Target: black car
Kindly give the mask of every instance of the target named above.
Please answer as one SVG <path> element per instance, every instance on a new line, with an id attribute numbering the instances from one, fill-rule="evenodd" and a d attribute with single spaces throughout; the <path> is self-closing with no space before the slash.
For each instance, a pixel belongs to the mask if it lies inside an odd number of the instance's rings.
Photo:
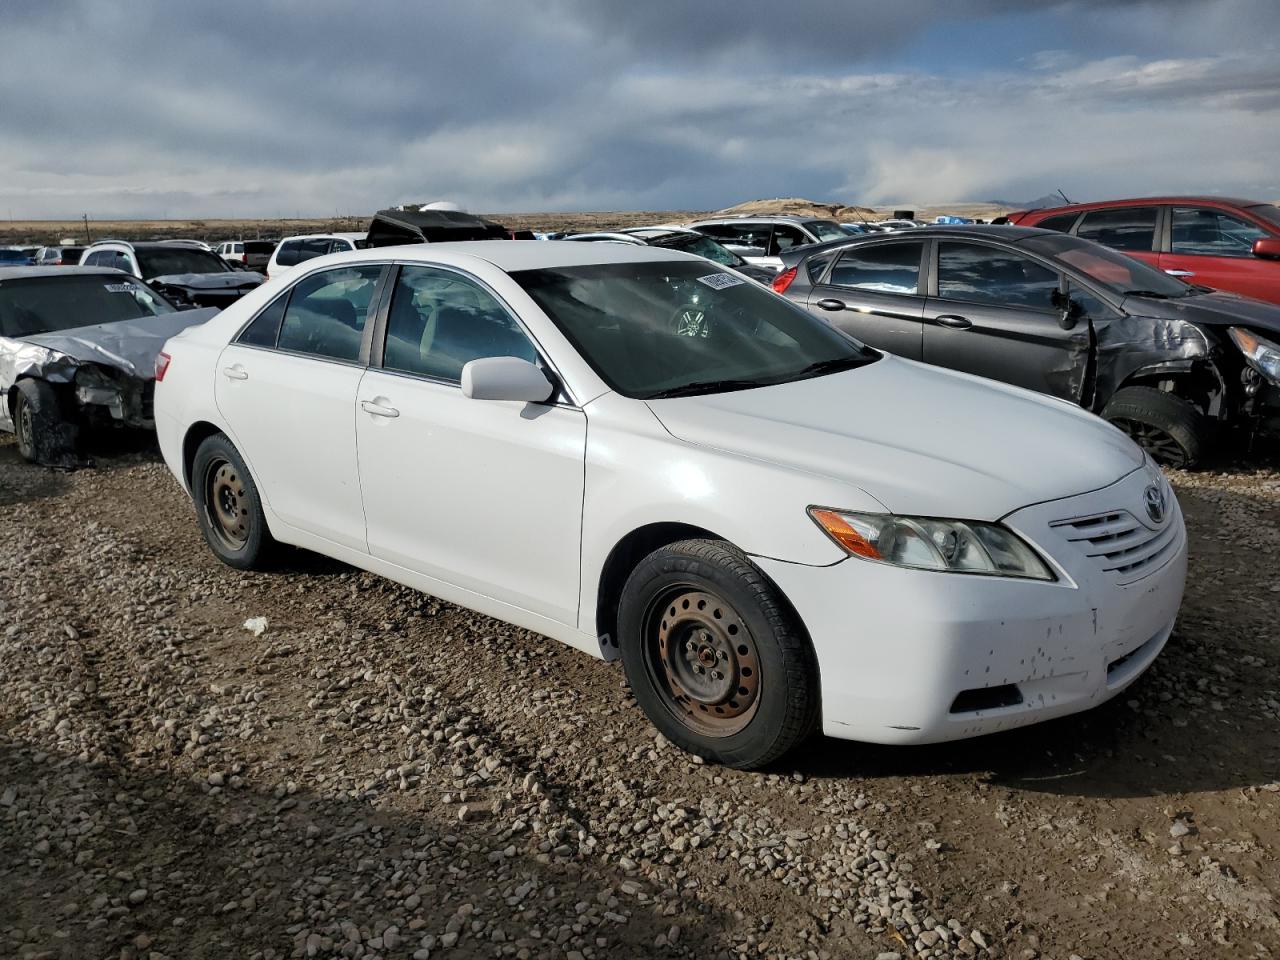
<path id="1" fill-rule="evenodd" d="M 655 227 L 624 228 L 618 231 L 577 234 L 564 236 L 564 240 L 583 241 L 616 242 L 655 246 L 693 254 L 728 267 L 750 278 L 766 284 L 771 283 L 776 275 L 774 270 L 749 264 L 745 259 L 718 242 L 698 232 L 681 228 Z"/>
<path id="2" fill-rule="evenodd" d="M 84 266 L 115 267 L 143 281 L 181 309 L 204 307 L 224 308 L 266 281 L 261 274 L 232 267 L 212 251 L 180 241 L 131 242 L 118 240 L 98 241 L 87 247 L 79 263 Z"/>
<path id="3" fill-rule="evenodd" d="M 1187 284 L 1097 243 L 1051 231 L 1009 226 L 931 227 L 822 244 L 784 253 L 784 270 L 773 281 L 774 289 L 866 343 L 901 356 L 1018 385 L 1082 405 L 1126 431 L 1157 460 L 1171 466 L 1191 467 L 1205 456 L 1222 426 L 1280 435 L 1280 306 Z"/>
<path id="4" fill-rule="evenodd" d="M 111 426 L 154 428 L 152 406 L 156 358 L 165 341 L 190 326 L 204 322 L 217 312 L 211 309 L 179 311 L 161 295 L 137 279 L 108 268 L 38 267 L 0 269 L 0 420 L 0 429 L 15 431 L 19 454 L 29 461 L 71 467 L 79 462 L 79 443 L 85 430 Z"/>

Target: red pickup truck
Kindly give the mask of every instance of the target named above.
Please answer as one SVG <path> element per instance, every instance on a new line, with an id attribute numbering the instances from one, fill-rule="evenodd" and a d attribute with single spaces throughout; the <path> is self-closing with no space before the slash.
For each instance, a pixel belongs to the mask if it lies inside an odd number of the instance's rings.
<path id="1" fill-rule="evenodd" d="M 1105 244 L 1193 284 L 1236 293 L 1280 304 L 1280 208 L 1271 203 L 1231 198 L 1203 197 L 1155 197 L 1080 204 L 1008 214 L 1009 223 L 1055 230 Z"/>

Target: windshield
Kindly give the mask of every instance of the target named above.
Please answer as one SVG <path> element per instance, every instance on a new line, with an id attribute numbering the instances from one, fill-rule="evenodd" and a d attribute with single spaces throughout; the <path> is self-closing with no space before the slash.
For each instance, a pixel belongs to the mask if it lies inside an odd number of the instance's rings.
<path id="1" fill-rule="evenodd" d="M 1250 213 L 1280 228 L 1280 206 L 1272 204 L 1259 204 L 1246 208 Z"/>
<path id="2" fill-rule="evenodd" d="M 697 233 L 679 233 L 653 240 L 651 245 L 685 252 L 700 256 L 726 266 L 735 267 L 744 265 L 746 261 L 713 239 Z"/>
<path id="3" fill-rule="evenodd" d="M 92 325 L 159 315 L 174 312 L 174 308 L 159 295 L 134 279 L 120 274 L 83 274 L 79 275 L 25 278 L 0 282 L 0 337 L 22 337 Z"/>
<path id="4" fill-rule="evenodd" d="M 748 388 L 810 377 L 871 362 L 879 355 L 787 301 L 736 275 L 699 262 L 605 264 L 513 272 L 511 276 L 537 302 L 609 386 L 627 397 L 647 399 Z"/>
<path id="5" fill-rule="evenodd" d="M 232 270 L 221 258 L 210 252 L 194 248 L 172 247 L 137 249 L 136 254 L 141 272 L 144 279 L 181 274 L 204 274 L 224 272 Z"/>
<path id="6" fill-rule="evenodd" d="M 25 264 L 31 259 L 26 253 L 21 250 L 11 249 L 0 249 L 0 263 L 16 263 Z"/>
<path id="7" fill-rule="evenodd" d="M 837 223 L 833 221 L 814 220 L 805 222 L 805 227 L 817 237 L 818 241 L 825 241 L 848 238 L 851 234 Z"/>
<path id="8" fill-rule="evenodd" d="M 1122 296 L 1139 295 L 1163 298 L 1177 298 L 1189 295 L 1194 292 L 1192 287 L 1154 268 L 1097 243 L 1070 236 L 1057 234 L 1050 236 L 1037 236 L 1021 242 L 1021 247 L 1058 260 L 1082 273 L 1103 287 Z"/>

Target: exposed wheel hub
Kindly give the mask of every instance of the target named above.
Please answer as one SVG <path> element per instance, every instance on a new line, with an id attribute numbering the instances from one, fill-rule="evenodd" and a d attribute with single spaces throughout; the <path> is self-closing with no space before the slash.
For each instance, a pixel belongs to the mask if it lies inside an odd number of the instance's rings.
<path id="1" fill-rule="evenodd" d="M 243 479 L 233 464 L 224 459 L 209 466 L 206 502 L 214 534 L 232 549 L 239 549 L 247 542 L 249 535 L 249 508 Z"/>
<path id="2" fill-rule="evenodd" d="M 759 666 L 754 642 L 737 612 L 723 600 L 709 593 L 685 588 L 669 593 L 652 609 L 647 640 L 655 673 L 671 699 L 670 705 L 686 724 L 701 732 L 726 736 L 744 727 L 757 708 L 760 679 Z"/>

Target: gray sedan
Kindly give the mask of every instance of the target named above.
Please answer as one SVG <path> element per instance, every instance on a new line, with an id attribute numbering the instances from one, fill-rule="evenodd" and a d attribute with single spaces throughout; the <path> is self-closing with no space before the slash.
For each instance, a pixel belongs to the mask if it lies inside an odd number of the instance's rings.
<path id="1" fill-rule="evenodd" d="M 934 227 L 828 243 L 787 252 L 773 288 L 862 341 L 901 356 L 1010 383 L 1083 405 L 1126 431 L 1161 463 L 1186 468 L 1205 458 L 1222 427 L 1240 427 L 1249 438 L 1261 431 L 1280 434 L 1280 307 L 1184 283 L 1099 244 L 1050 231 L 1006 226 Z"/>

